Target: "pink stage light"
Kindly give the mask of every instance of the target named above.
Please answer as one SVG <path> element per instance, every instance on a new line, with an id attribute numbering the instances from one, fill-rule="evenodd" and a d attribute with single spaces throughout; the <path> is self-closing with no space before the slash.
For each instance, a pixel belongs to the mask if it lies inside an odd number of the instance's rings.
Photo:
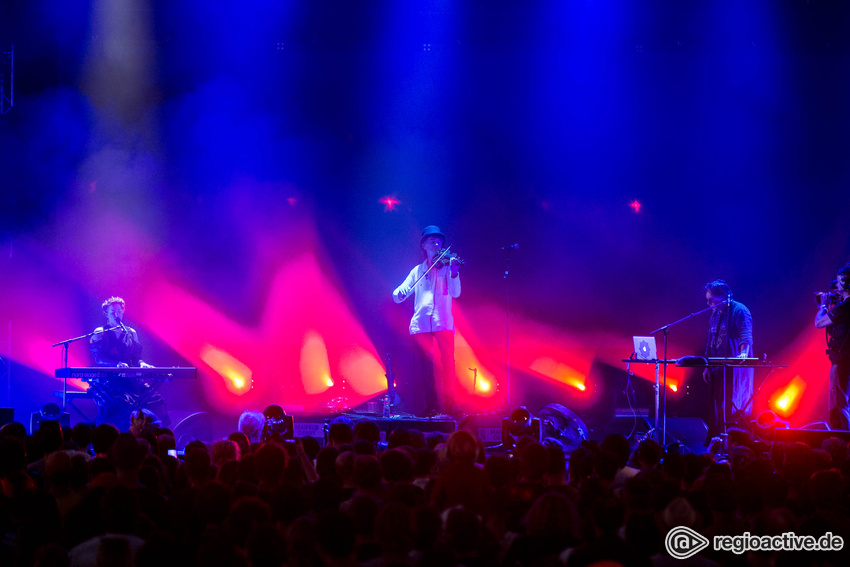
<path id="1" fill-rule="evenodd" d="M 320 394 L 327 390 L 333 383 L 331 376 L 330 365 L 326 346 L 322 337 L 314 331 L 308 331 L 305 335 L 304 342 L 301 348 L 300 373 L 305 392 L 310 395 Z"/>
<path id="2" fill-rule="evenodd" d="M 611 342 L 607 337 L 578 338 L 573 336 L 561 328 L 536 322 L 518 315 L 511 315 L 511 401 L 522 399 L 527 378 L 544 380 L 563 387 L 563 397 L 555 401 L 580 409 L 591 407 L 603 392 L 591 383 L 589 373 L 594 362 L 600 354 L 595 348 L 587 348 L 587 343 L 598 342 L 602 344 Z M 495 386 L 495 375 L 504 373 L 505 354 L 504 347 L 504 307 L 496 304 L 471 309 L 461 306 L 459 301 L 455 308 L 455 319 L 456 335 L 461 329 L 471 345 L 486 345 L 476 357 L 479 362 L 475 364 L 467 364 L 458 356 L 458 368 L 479 367 L 479 381 L 482 376 L 489 380 L 491 387 L 487 395 L 507 395 L 507 386 L 504 381 Z M 459 373 L 459 379 L 464 380 L 467 373 Z M 468 329 L 475 329 L 476 334 L 472 335 Z"/>
<path id="3" fill-rule="evenodd" d="M 383 364 L 373 351 L 371 352 L 361 345 L 349 345 L 342 349 L 339 360 L 339 375 L 356 385 L 355 390 L 368 395 L 373 395 L 387 388 L 387 381 Z"/>
<path id="4" fill-rule="evenodd" d="M 7 330 L 5 323 L 0 330 L 0 354 L 7 357 L 5 342 L 8 332 L 14 337 L 12 349 L 8 356 L 17 363 L 40 372 L 58 383 L 60 390 L 62 379 L 53 378 L 55 369 L 63 367 L 62 346 L 50 346 L 62 339 L 78 336 L 92 330 L 79 325 L 81 317 L 77 309 L 74 291 L 70 289 L 65 279 L 52 271 L 51 258 L 48 251 L 28 247 L 28 243 L 23 242 L 18 245 L 18 254 L 32 260 L 28 263 L 24 262 L 11 263 L 11 268 L 4 274 L 7 278 L 4 293 L 6 297 L 15 299 L 5 302 L 0 311 L 0 320 L 13 322 Z M 72 367 L 86 367 L 92 365 L 88 340 L 84 339 L 70 344 L 67 363 Z M 68 379 L 69 390 L 87 390 L 88 384 L 76 379 Z"/>
<path id="5" fill-rule="evenodd" d="M 401 204 L 401 201 L 394 196 L 385 196 L 378 200 L 385 206 L 385 211 L 393 211 L 397 206 Z"/>
<path id="6" fill-rule="evenodd" d="M 213 366 L 200 357 L 201 350 L 206 343 L 225 352 L 252 370 L 252 386 L 243 396 L 235 397 L 230 385 L 206 381 L 202 384 L 209 400 L 219 410 L 236 411 L 251 403 L 258 407 L 263 404 L 278 403 L 292 411 L 318 411 L 326 401 L 321 394 L 343 379 L 350 404 L 355 405 L 386 389 L 383 366 L 368 337 L 336 287 L 325 274 L 313 253 L 304 252 L 281 267 L 273 278 L 266 299 L 261 320 L 251 325 L 242 324 L 227 317 L 186 290 L 161 280 L 151 285 L 145 297 L 143 311 L 149 328 L 185 358 L 199 367 Z"/>
<path id="7" fill-rule="evenodd" d="M 463 369 L 473 368 L 477 369 L 477 379 L 474 373 L 469 371 L 457 373 L 458 380 L 459 384 L 464 391 L 477 396 L 490 397 L 495 393 L 490 389 L 481 388 L 482 380 L 487 380 L 481 376 L 492 375 L 477 356 L 467 340 L 464 334 L 456 330 L 455 335 L 455 356 L 456 368 Z"/>
<path id="8" fill-rule="evenodd" d="M 200 356 L 201 360 L 205 362 L 223 378 L 225 379 L 225 385 L 229 391 L 238 395 L 244 394 L 251 388 L 252 380 L 252 372 L 250 368 L 234 357 L 222 350 L 217 349 L 210 345 L 206 345 L 201 349 Z"/>

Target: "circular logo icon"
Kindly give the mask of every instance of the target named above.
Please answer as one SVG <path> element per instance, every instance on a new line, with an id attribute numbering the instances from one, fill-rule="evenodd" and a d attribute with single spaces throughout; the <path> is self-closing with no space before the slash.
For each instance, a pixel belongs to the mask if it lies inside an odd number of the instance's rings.
<path id="1" fill-rule="evenodd" d="M 686 559 L 695 555 L 704 549 L 710 544 L 709 540 L 697 532 L 685 526 L 679 526 L 670 530 L 665 539 L 665 546 L 668 553 L 673 557 L 679 559 Z"/>

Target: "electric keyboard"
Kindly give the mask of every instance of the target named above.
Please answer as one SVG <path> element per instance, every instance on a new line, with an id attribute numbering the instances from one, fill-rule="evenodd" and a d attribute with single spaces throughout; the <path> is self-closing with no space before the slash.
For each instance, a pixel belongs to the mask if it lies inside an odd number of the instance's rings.
<path id="1" fill-rule="evenodd" d="M 112 379 L 142 379 L 154 381 L 169 381 L 173 379 L 197 379 L 197 367 L 157 367 L 147 368 L 129 367 L 125 368 L 115 367 L 72 367 L 72 368 L 55 369 L 55 378 L 79 379 L 86 382 L 94 380 Z"/>
<path id="2" fill-rule="evenodd" d="M 707 360 L 709 366 L 715 365 L 722 366 L 732 366 L 736 365 L 749 366 L 755 366 L 759 365 L 760 359 L 756 357 L 741 358 L 739 357 L 708 357 Z"/>

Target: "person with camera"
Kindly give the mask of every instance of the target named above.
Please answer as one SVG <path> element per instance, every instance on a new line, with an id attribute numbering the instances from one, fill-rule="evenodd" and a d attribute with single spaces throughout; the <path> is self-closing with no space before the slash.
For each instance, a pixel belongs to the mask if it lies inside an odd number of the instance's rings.
<path id="1" fill-rule="evenodd" d="M 829 377 L 829 407 L 828 422 L 832 430 L 850 430 L 850 411 L 848 407 L 848 381 L 850 377 L 850 309 L 850 289 L 850 266 L 846 266 L 837 273 L 835 293 L 820 293 L 820 301 L 814 321 L 816 329 L 826 328 L 828 344 L 827 354 L 831 363 Z"/>
<path id="2" fill-rule="evenodd" d="M 414 313 L 409 326 L 409 332 L 426 357 L 421 376 L 425 391 L 425 415 L 430 416 L 444 412 L 452 414 L 457 412 L 454 397 L 454 389 L 456 378 L 454 349 L 454 321 L 452 313 L 452 300 L 459 297 L 461 290 L 459 274 L 460 261 L 456 256 L 445 254 L 442 260 L 438 260 L 442 253 L 446 238 L 437 226 L 424 227 L 420 241 L 420 247 L 425 260 L 413 268 L 403 283 L 393 291 L 393 300 L 398 304 L 414 294 Z M 435 342 L 440 352 L 439 362 L 433 352 Z"/>

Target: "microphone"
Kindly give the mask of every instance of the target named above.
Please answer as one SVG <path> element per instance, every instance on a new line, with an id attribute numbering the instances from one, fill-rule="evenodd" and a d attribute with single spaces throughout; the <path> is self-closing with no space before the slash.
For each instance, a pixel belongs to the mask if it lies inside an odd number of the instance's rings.
<path id="1" fill-rule="evenodd" d="M 118 323 L 121 328 L 125 333 L 129 333 L 127 329 L 124 325 L 122 320 L 118 320 Z"/>
<path id="2" fill-rule="evenodd" d="M 500 250 L 515 250 L 519 249 L 519 245 L 518 243 L 514 243 L 516 244 L 500 247 Z"/>

